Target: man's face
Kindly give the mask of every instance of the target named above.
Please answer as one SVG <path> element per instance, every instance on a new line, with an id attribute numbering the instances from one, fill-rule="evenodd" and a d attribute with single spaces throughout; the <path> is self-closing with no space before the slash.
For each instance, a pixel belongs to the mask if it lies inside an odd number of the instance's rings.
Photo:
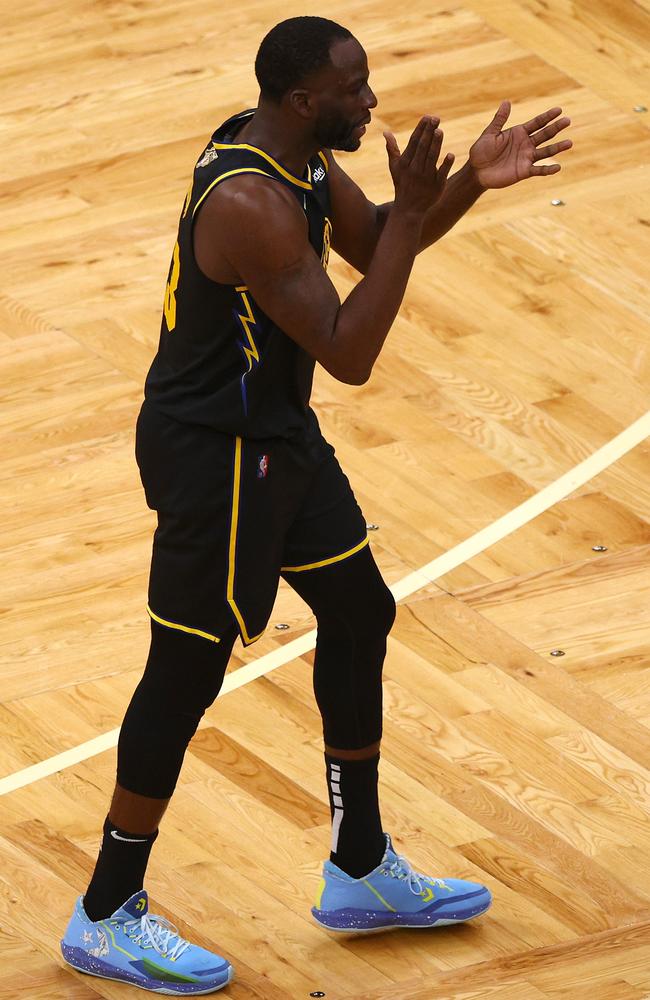
<path id="1" fill-rule="evenodd" d="M 317 112 L 314 125 L 314 137 L 320 146 L 336 150 L 353 151 L 358 149 L 367 123 L 370 119 L 370 109 L 377 106 L 377 99 L 368 84 L 369 71 L 365 52 L 355 38 L 336 41 L 330 49 L 330 64 L 314 76 L 313 88 L 309 90 Z"/>

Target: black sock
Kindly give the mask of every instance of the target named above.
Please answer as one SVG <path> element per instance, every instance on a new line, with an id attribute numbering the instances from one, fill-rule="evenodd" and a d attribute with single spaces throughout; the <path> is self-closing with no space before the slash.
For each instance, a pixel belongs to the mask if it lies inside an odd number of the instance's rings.
<path id="1" fill-rule="evenodd" d="M 93 876 L 83 900 L 84 909 L 90 920 L 95 921 L 109 917 L 135 893 L 142 889 L 144 876 L 152 846 L 158 835 L 158 830 L 150 834 L 139 834 L 124 831 L 112 824 L 107 817 L 103 829 L 103 838 Z"/>
<path id="2" fill-rule="evenodd" d="M 363 760 L 342 760 L 325 754 L 332 821 L 332 850 L 329 859 L 352 878 L 360 878 L 366 875 L 380 864 L 386 849 L 386 843 L 382 828 L 378 798 L 378 771 L 379 755 Z"/>

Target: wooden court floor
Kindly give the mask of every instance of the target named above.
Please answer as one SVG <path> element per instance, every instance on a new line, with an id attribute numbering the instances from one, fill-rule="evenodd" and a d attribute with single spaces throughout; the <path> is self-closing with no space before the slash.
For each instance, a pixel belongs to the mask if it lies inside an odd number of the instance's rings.
<path id="1" fill-rule="evenodd" d="M 0 71 L 2 151 L 0 166 L 0 353 L 2 369 L 2 548 L 0 776 L 8 776 L 118 727 L 147 655 L 148 626 L 144 608 L 152 526 L 133 460 L 134 422 L 158 333 L 162 294 L 179 211 L 196 155 L 217 123 L 258 99 L 251 66 L 261 37 L 281 17 L 318 12 L 347 24 L 366 48 L 379 105 L 361 150 L 340 160 L 373 200 L 391 198 L 382 127 L 405 139 L 422 113 L 438 113 L 458 165 L 503 98 L 512 99 L 514 122 L 558 104 L 571 116 L 574 145 L 559 175 L 486 194 L 448 236 L 418 259 L 403 307 L 369 384 L 355 389 L 318 373 L 314 404 L 371 524 L 374 553 L 390 585 L 503 518 L 592 455 L 647 412 L 650 363 L 648 329 L 649 143 L 649 90 L 650 2 L 644 0 L 417 0 L 405 6 L 355 0 L 320 7 L 243 1 L 235 7 L 205 0 L 26 0 L 3 5 Z M 386 662 L 382 798 L 385 826 L 419 870 L 486 881 L 495 895 L 493 911 L 470 926 L 358 938 L 325 935 L 308 916 L 330 836 L 319 722 L 311 692 L 309 651 L 217 700 L 198 731 L 154 851 L 147 880 L 154 912 L 166 914 L 187 936 L 228 956 L 239 977 L 222 995 L 242 1000 L 298 1000 L 320 990 L 330 1000 L 639 1000 L 650 997 L 650 449 L 641 441 L 521 525 L 402 599 Z M 113 748 L 0 796 L 0 997 L 10 1000 L 95 1000 L 143 996 L 135 988 L 78 975 L 63 966 L 57 942 L 92 870 L 115 771 Z M 233 672 L 308 632 L 315 626 L 304 604 L 282 585 L 266 636 L 245 652 L 236 646 Z M 359 278 L 350 267 L 335 258 L 330 271 L 343 296 Z"/>

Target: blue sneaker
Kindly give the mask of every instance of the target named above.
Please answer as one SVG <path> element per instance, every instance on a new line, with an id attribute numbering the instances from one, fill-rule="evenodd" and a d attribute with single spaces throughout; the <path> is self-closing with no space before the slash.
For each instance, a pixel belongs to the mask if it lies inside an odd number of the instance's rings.
<path id="1" fill-rule="evenodd" d="M 397 855 L 392 846 L 390 837 L 386 835 L 387 848 L 381 864 L 364 878 L 354 879 L 329 861 L 325 862 L 316 902 L 311 912 L 317 923 L 328 930 L 351 932 L 370 932 L 401 927 L 428 927 L 454 924 L 472 919 L 487 911 L 493 898 L 488 888 L 478 883 L 449 878 L 435 879 L 415 872 L 405 858 Z"/>
<path id="2" fill-rule="evenodd" d="M 167 919 L 148 913 L 148 894 L 142 889 L 107 919 L 92 922 L 85 913 L 80 895 L 61 944 L 62 953 L 66 962 L 79 971 L 100 977 L 130 983 L 150 991 L 167 995 L 198 995 L 211 993 L 225 986 L 233 978 L 234 970 L 227 960 L 181 938 L 174 926 Z"/>

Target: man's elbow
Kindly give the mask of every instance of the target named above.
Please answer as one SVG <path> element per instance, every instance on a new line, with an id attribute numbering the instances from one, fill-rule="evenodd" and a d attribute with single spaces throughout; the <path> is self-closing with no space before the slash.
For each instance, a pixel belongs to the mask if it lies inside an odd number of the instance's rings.
<path id="1" fill-rule="evenodd" d="M 363 385 L 369 380 L 373 366 L 368 359 L 344 357 L 340 356 L 345 353 L 339 349 L 332 334 L 329 339 L 328 344 L 330 349 L 317 359 L 335 379 L 346 384 L 355 385 Z"/>
<path id="2" fill-rule="evenodd" d="M 361 386 L 369 381 L 371 373 L 371 369 L 368 370 L 351 372 L 347 372 L 338 376 L 338 380 L 347 384 Z"/>
<path id="3" fill-rule="evenodd" d="M 356 369 L 341 366 L 340 363 L 325 363 L 321 359 L 321 363 L 333 378 L 342 383 L 352 385 L 362 385 L 368 382 L 371 374 L 372 368 Z"/>

